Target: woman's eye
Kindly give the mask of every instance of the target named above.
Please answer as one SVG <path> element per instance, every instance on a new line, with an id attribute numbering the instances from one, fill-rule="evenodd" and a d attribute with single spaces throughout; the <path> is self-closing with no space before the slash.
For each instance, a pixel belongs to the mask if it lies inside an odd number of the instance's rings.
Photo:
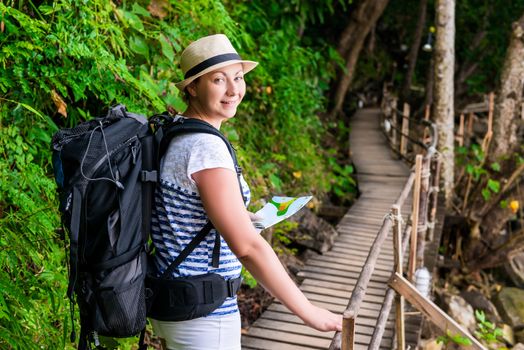
<path id="1" fill-rule="evenodd" d="M 243 80 L 243 76 L 239 76 L 235 78 L 236 81 L 240 81 Z"/>
<path id="2" fill-rule="evenodd" d="M 224 79 L 222 78 L 216 78 L 215 77 L 214 82 L 217 83 L 224 81 Z"/>

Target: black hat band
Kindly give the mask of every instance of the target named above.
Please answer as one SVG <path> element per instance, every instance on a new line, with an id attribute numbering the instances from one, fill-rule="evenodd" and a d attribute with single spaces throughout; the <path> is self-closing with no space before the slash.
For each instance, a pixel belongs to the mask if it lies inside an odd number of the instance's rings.
<path id="1" fill-rule="evenodd" d="M 203 61 L 187 71 L 184 76 L 184 79 L 187 79 L 192 76 L 196 75 L 206 69 L 216 64 L 232 60 L 241 60 L 241 58 L 238 54 L 234 53 L 229 53 L 227 54 L 223 54 L 212 57 Z"/>

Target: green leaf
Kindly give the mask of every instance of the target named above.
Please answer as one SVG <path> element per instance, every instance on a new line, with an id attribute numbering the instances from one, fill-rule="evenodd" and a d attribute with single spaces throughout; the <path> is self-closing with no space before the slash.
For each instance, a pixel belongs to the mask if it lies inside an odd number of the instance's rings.
<path id="1" fill-rule="evenodd" d="M 457 146 L 457 153 L 463 155 L 467 154 L 467 148 L 463 146 L 459 146 L 458 148 Z"/>
<path id="2" fill-rule="evenodd" d="M 281 179 L 276 175 L 274 174 L 270 174 L 269 177 L 270 182 L 274 188 L 278 191 L 282 191 L 281 190 L 283 183 Z"/>
<path id="3" fill-rule="evenodd" d="M 123 10 L 122 12 L 129 26 L 138 31 L 138 32 L 142 32 L 144 31 L 144 27 L 142 22 L 138 16 L 135 13 L 128 11 Z"/>
<path id="4" fill-rule="evenodd" d="M 149 60 L 149 48 L 146 42 L 142 37 L 134 35 L 130 38 L 129 43 L 130 49 L 134 52 L 143 56 L 148 60 Z"/>
<path id="5" fill-rule="evenodd" d="M 485 201 L 488 201 L 491 196 L 491 192 L 486 188 L 483 188 L 481 192 L 483 197 Z"/>
<path id="6" fill-rule="evenodd" d="M 477 310 L 479 309 L 475 310 L 475 315 L 478 321 L 482 323 L 483 322 L 485 321 L 485 313 L 481 310 Z"/>
<path id="7" fill-rule="evenodd" d="M 487 185 L 488 188 L 495 193 L 498 193 L 500 190 L 500 182 L 496 180 L 490 179 L 489 178 Z"/>
<path id="8" fill-rule="evenodd" d="M 228 128 L 224 128 L 224 133 L 225 131 L 226 136 L 230 141 L 234 142 L 238 142 L 239 140 L 239 136 L 237 132 L 234 128 L 229 125 L 228 125 L 229 127 Z"/>
<path id="9" fill-rule="evenodd" d="M 132 7 L 132 9 L 133 13 L 147 17 L 151 17 L 151 14 L 144 8 L 138 4 L 136 3 L 134 3 Z"/>
<path id="10" fill-rule="evenodd" d="M 175 56 L 173 48 L 170 42 L 166 37 L 165 35 L 161 34 L 160 33 L 159 38 L 159 39 L 161 46 L 162 53 L 169 61 L 171 64 L 174 60 L 174 56 Z"/>
<path id="11" fill-rule="evenodd" d="M 495 162 L 491 164 L 491 169 L 497 172 L 499 172 L 501 169 L 501 167 L 499 163 L 497 162 Z"/>

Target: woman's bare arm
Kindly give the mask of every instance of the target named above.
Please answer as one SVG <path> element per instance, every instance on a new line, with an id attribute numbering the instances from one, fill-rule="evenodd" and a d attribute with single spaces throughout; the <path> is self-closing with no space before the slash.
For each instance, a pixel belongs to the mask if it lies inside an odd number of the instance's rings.
<path id="1" fill-rule="evenodd" d="M 205 209 L 214 226 L 222 235 L 233 252 L 256 279 L 274 296 L 308 325 L 316 329 L 324 331 L 341 330 L 342 317 L 311 304 L 288 275 L 270 245 L 257 233 L 243 204 L 238 185 L 238 181 L 234 172 L 228 169 L 220 168 L 214 168 L 196 172 L 192 176 L 196 183 Z"/>

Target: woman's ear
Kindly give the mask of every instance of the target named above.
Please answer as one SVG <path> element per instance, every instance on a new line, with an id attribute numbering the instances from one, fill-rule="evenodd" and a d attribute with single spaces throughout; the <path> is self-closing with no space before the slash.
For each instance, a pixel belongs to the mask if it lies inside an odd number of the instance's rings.
<path id="1" fill-rule="evenodd" d="M 194 81 L 187 85 L 186 89 L 189 94 L 191 97 L 195 97 L 197 96 L 196 85 Z"/>

